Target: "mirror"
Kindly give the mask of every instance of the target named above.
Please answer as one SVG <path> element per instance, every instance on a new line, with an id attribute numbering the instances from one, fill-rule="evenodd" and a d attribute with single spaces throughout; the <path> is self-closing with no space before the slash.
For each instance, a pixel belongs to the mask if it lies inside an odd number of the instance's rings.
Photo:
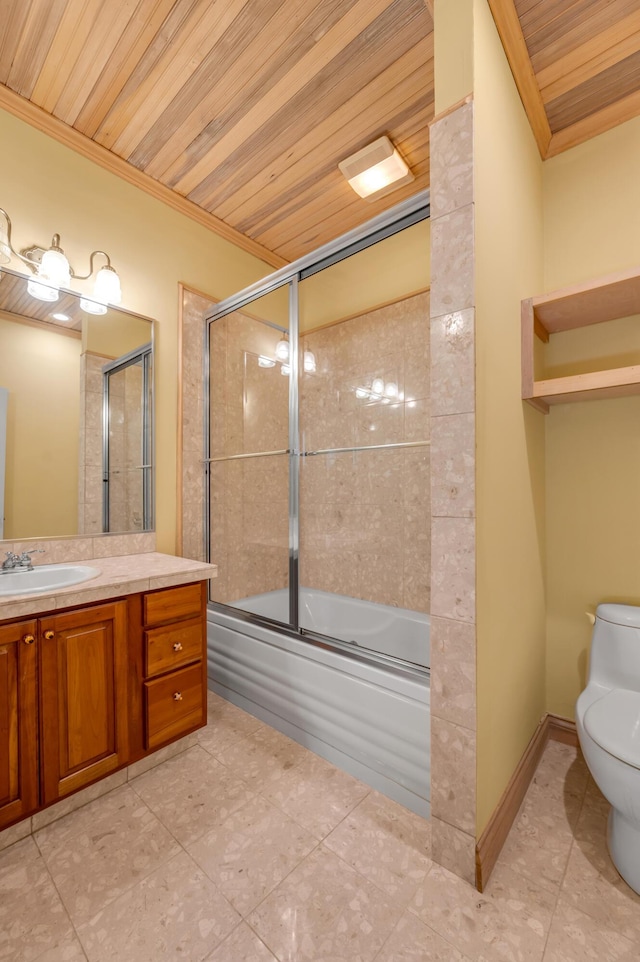
<path id="1" fill-rule="evenodd" d="M 109 307 L 104 315 L 87 314 L 80 306 L 80 295 L 62 290 L 54 303 L 37 300 L 27 293 L 27 277 L 4 268 L 0 272 L 0 541 L 147 531 L 153 528 L 153 320 Z"/>

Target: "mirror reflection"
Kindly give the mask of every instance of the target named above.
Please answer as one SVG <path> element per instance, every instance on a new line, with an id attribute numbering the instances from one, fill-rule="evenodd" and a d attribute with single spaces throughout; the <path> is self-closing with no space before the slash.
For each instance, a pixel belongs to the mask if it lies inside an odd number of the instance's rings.
<path id="1" fill-rule="evenodd" d="M 42 302 L 28 295 L 26 277 L 5 269 L 0 272 L 0 539 L 8 540 L 150 530 L 153 526 L 152 418 L 153 414 L 153 320 L 110 307 L 104 315 L 90 315 L 81 309 L 80 296 L 63 290 L 55 303 Z"/>

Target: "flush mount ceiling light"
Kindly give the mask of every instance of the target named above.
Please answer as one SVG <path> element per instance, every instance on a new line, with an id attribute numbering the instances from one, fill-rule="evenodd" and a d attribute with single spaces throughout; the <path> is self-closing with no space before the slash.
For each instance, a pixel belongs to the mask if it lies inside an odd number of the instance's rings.
<path id="1" fill-rule="evenodd" d="M 72 279 L 87 280 L 94 274 L 94 259 L 98 254 L 106 258 L 106 264 L 97 271 L 92 296 L 81 300 L 81 307 L 89 313 L 106 314 L 107 304 L 119 304 L 121 299 L 120 281 L 107 253 L 100 250 L 93 251 L 90 255 L 90 269 L 88 275 L 79 275 L 73 271 L 65 254 L 60 245 L 60 236 L 54 233 L 50 248 L 43 248 L 36 245 L 16 251 L 11 242 L 11 221 L 6 211 L 0 207 L 0 265 L 9 263 L 12 255 L 30 267 L 34 274 L 27 286 L 29 294 L 38 299 L 52 302 L 57 300 L 60 287 L 68 287 Z"/>
<path id="2" fill-rule="evenodd" d="M 383 136 L 339 163 L 338 167 L 351 186 L 362 198 L 373 201 L 414 180 L 414 175 L 398 151 L 388 137 Z"/>

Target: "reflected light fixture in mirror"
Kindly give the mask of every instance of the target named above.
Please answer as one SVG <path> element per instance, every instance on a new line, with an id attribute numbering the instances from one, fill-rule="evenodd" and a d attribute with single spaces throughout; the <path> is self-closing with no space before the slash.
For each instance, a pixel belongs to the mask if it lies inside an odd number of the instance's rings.
<path id="1" fill-rule="evenodd" d="M 383 136 L 339 163 L 338 167 L 356 193 L 364 199 L 373 201 L 384 196 L 397 188 L 414 180 L 414 176 L 407 164 L 388 137 Z"/>
<path id="2" fill-rule="evenodd" d="M 4 209 L 0 207 L 0 265 L 9 263 L 12 255 L 31 268 L 34 274 L 27 286 L 28 293 L 36 299 L 53 302 L 58 299 L 60 287 L 69 287 L 72 278 L 80 280 L 87 280 L 94 275 L 94 258 L 99 255 L 106 258 L 106 263 L 97 272 L 91 298 L 81 298 L 81 308 L 90 314 L 106 314 L 108 304 L 119 304 L 121 300 L 121 290 L 119 277 L 112 265 L 108 254 L 101 250 L 92 251 L 90 256 L 89 274 L 81 275 L 73 271 L 65 254 L 60 245 L 60 236 L 54 233 L 50 248 L 43 248 L 36 245 L 17 251 L 12 245 L 11 238 L 12 224 L 9 216 Z"/>

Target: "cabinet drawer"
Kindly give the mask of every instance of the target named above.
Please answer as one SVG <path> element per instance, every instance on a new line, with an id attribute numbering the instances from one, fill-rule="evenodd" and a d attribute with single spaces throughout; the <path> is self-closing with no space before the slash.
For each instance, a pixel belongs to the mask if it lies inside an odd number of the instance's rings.
<path id="1" fill-rule="evenodd" d="M 144 683 L 146 708 L 146 748 L 154 748 L 175 737 L 203 723 L 204 719 L 203 688 L 203 662 L 174 672 L 162 678 Z"/>
<path id="2" fill-rule="evenodd" d="M 145 625 L 150 626 L 161 624 L 171 621 L 201 614 L 201 583 L 167 589 L 144 595 L 143 619 Z"/>
<path id="3" fill-rule="evenodd" d="M 203 633 L 201 618 L 197 618 L 175 624 L 151 629 L 144 632 L 145 675 L 149 677 L 163 673 L 202 658 L 203 652 Z"/>

